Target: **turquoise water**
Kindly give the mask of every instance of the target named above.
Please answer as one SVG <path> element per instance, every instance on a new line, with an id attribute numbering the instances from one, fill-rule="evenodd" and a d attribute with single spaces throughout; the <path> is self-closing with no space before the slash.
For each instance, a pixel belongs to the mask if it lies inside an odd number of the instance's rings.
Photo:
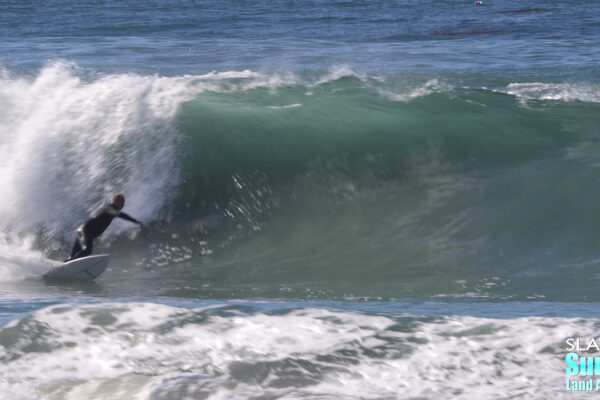
<path id="1" fill-rule="evenodd" d="M 0 284 L 0 393 L 11 399 L 175 399 L 266 398 L 297 399 L 496 398 L 502 394 L 527 398 L 566 398 L 564 360 L 566 338 L 592 336 L 597 329 L 600 209 L 597 205 L 600 134 L 600 7 L 597 3 L 485 1 L 482 6 L 460 1 L 330 2 L 81 1 L 77 2 L 4 2 L 0 14 Z M 39 277 L 69 252 L 74 231 L 92 210 L 119 190 L 128 198 L 125 211 L 146 223 L 142 230 L 117 220 L 96 244 L 96 253 L 111 253 L 111 267 L 94 283 L 46 283 Z"/>

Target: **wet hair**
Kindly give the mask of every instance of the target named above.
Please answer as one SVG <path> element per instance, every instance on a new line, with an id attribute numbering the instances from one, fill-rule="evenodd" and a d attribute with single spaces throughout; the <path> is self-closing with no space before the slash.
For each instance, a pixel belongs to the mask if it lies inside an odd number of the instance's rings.
<path id="1" fill-rule="evenodd" d="M 121 193 L 114 195 L 112 202 L 113 205 L 120 210 L 121 209 L 122 209 L 125 203 L 125 198 Z"/>

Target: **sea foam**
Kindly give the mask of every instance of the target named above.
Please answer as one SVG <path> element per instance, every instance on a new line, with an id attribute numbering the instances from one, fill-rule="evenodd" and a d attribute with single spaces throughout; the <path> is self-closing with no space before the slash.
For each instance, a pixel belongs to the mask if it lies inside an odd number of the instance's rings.
<path id="1" fill-rule="evenodd" d="M 561 390 L 564 384 L 564 339 L 575 334 L 593 335 L 596 319 L 526 317 L 511 319 L 499 319 L 458 316 L 427 318 L 416 315 L 382 316 L 314 308 L 295 308 L 258 314 L 241 304 L 230 304 L 193 308 L 185 308 L 149 303 L 103 303 L 91 305 L 55 305 L 10 323 L 0 330 L 0 388 L 22 393 L 18 385 L 26 381 L 38 398 L 51 399 L 76 397 L 94 399 L 114 398 L 167 399 L 209 397 L 213 399 L 240 399 L 266 395 L 293 399 L 310 398 L 370 399 L 415 397 L 432 399 L 448 392 L 456 399 L 489 398 L 502 391 L 528 399 L 547 397 L 568 398 L 569 394 Z"/>

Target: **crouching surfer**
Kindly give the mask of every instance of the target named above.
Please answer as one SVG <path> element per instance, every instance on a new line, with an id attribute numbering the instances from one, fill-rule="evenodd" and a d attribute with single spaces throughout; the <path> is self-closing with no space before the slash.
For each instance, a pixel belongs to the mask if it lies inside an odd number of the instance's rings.
<path id="1" fill-rule="evenodd" d="M 66 262 L 90 255 L 93 249 L 93 240 L 102 234 L 108 227 L 114 218 L 117 217 L 127 220 L 142 226 L 142 223 L 129 215 L 120 211 L 124 206 L 125 202 L 125 198 L 122 194 L 118 194 L 113 197 L 112 202 L 103 206 L 94 212 L 77 230 L 75 242 L 72 249 L 71 254 L 65 261 Z"/>

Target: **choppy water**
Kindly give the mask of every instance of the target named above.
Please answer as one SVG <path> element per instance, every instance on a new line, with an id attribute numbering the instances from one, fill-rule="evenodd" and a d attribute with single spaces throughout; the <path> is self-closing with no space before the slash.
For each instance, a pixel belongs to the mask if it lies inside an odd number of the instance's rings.
<path id="1" fill-rule="evenodd" d="M 483 2 L 325 2 L 13 2 L 8 1 L 0 12 L 0 313 L 0 390 L 7 399 L 357 398 L 565 398 L 565 338 L 594 335 L 598 325 L 599 207 L 600 86 L 599 5 L 573 2 Z M 111 267 L 96 283 L 45 283 L 40 276 L 68 253 L 74 230 L 91 211 L 118 190 L 127 195 L 126 211 L 146 223 L 141 231 L 119 220 L 98 242 L 95 251 L 112 253 Z"/>

